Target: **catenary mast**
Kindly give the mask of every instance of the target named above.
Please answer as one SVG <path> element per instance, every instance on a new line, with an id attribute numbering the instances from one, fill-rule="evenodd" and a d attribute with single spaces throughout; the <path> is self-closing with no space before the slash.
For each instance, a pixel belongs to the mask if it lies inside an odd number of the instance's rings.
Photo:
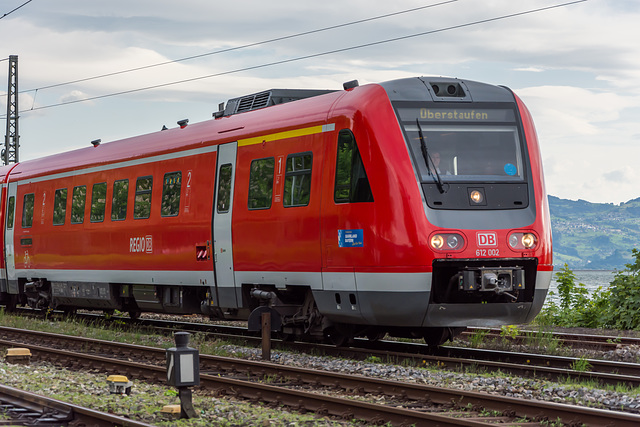
<path id="1" fill-rule="evenodd" d="M 5 138 L 5 145 L 1 154 L 3 164 L 18 163 L 19 159 L 19 146 L 18 109 L 18 55 L 10 55 L 9 60 L 8 87 L 7 100 L 7 118 Z"/>

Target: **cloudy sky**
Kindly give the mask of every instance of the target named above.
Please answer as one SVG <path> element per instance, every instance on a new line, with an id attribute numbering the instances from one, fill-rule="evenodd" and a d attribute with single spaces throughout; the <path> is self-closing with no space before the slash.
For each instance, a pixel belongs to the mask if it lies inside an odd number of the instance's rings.
<path id="1" fill-rule="evenodd" d="M 0 135 L 5 135 L 7 70 L 9 54 L 19 56 L 20 160 L 25 160 L 89 145 L 91 140 L 101 138 L 103 142 L 159 130 L 164 125 L 174 127 L 179 119 L 189 118 L 191 123 L 209 120 L 221 101 L 270 88 L 341 89 L 343 82 L 356 79 L 362 84 L 412 76 L 451 76 L 508 86 L 521 96 L 532 112 L 541 142 L 548 193 L 559 197 L 617 204 L 640 196 L 640 0 L 589 0 L 577 3 L 566 0 L 400 0 L 389 2 L 367 0 L 309 1 L 290 0 L 217 2 L 201 0 L 111 0 L 107 2 L 59 0 L 1 0 L 0 5 Z"/>

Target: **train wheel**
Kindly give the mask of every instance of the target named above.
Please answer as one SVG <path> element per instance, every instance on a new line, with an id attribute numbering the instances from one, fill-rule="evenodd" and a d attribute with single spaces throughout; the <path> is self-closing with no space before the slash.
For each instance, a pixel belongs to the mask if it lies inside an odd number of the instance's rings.
<path id="1" fill-rule="evenodd" d="M 376 342 L 384 338 L 386 334 L 386 332 L 371 332 L 366 334 L 367 339 L 370 341 Z"/>
<path id="2" fill-rule="evenodd" d="M 132 320 L 136 320 L 139 319 L 141 312 L 136 310 L 133 310 L 128 312 L 129 315 Z"/>
<path id="3" fill-rule="evenodd" d="M 296 335 L 292 333 L 281 333 L 281 340 L 284 342 L 294 342 L 296 339 Z"/>
<path id="4" fill-rule="evenodd" d="M 332 344 L 338 347 L 347 346 L 353 342 L 353 335 L 348 328 L 343 328 L 332 326 L 324 330 L 326 339 Z"/>
<path id="5" fill-rule="evenodd" d="M 450 338 L 449 328 L 437 328 L 427 328 L 426 332 L 422 335 L 427 345 L 431 347 L 436 347 L 441 345 L 445 342 Z"/>
<path id="6" fill-rule="evenodd" d="M 441 345 L 445 343 L 446 341 L 451 340 L 463 332 L 467 328 L 463 327 L 451 327 L 437 328 L 427 328 L 426 332 L 423 335 L 424 339 L 428 346 L 436 347 Z"/>

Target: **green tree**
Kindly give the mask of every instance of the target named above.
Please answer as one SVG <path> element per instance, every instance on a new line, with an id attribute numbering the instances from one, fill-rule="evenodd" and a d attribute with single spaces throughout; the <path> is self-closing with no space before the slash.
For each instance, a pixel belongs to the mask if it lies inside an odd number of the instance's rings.
<path id="1" fill-rule="evenodd" d="M 640 329 L 640 250 L 634 248 L 631 255 L 636 259 L 632 264 L 626 264 L 626 269 L 616 274 L 611 284 L 609 291 L 609 306 L 604 315 L 604 320 L 605 326 L 623 330 L 632 329 Z"/>
<path id="2" fill-rule="evenodd" d="M 559 305 L 551 301 L 544 307 L 538 319 L 538 323 L 558 326 L 571 327 L 599 327 L 603 322 L 603 314 L 609 302 L 609 291 L 603 291 L 601 287 L 596 290 L 590 299 L 588 291 L 583 283 L 576 283 L 576 277 L 566 263 L 561 270 L 556 273 L 556 277 L 558 292 L 560 299 Z"/>

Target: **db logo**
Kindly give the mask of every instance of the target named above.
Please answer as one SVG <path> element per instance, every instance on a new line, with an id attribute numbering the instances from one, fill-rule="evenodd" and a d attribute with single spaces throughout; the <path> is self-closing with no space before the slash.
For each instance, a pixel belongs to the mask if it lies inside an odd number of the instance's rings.
<path id="1" fill-rule="evenodd" d="M 477 243 L 478 247 L 493 247 L 497 246 L 497 234 L 494 232 L 478 232 L 477 235 Z"/>

